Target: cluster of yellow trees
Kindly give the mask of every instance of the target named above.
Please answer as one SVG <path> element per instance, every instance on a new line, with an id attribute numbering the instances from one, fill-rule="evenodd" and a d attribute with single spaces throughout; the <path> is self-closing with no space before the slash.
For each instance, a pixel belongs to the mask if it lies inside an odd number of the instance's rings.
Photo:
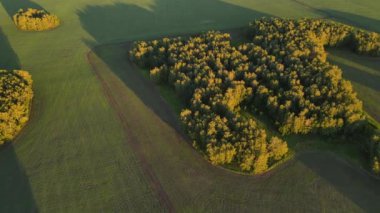
<path id="1" fill-rule="evenodd" d="M 327 61 L 325 46 L 355 45 L 355 50 L 362 46 L 354 35 L 361 33 L 371 35 L 373 34 L 356 30 L 349 26 L 323 20 L 313 19 L 291 20 L 293 19 L 263 18 L 251 23 L 249 29 L 251 42 L 242 44 L 237 47 L 231 45 L 230 34 L 211 32 L 187 39 L 177 38 L 136 42 L 130 53 L 131 59 L 141 66 L 150 68 L 150 77 L 158 83 L 170 84 L 187 105 L 180 117 L 196 147 L 205 153 L 213 164 L 222 165 L 226 164 L 239 165 L 241 170 L 257 174 L 265 171 L 272 165 L 283 158 L 288 151 L 287 143 L 277 137 L 268 137 L 265 130 L 258 127 L 251 115 L 255 112 L 264 112 L 283 135 L 317 133 L 325 135 L 347 134 L 346 135 L 368 132 L 368 124 L 362 108 L 362 103 L 357 97 L 350 82 L 343 79 L 341 70 Z M 371 148 L 374 170 L 379 166 L 380 152 L 380 148 Z M 373 54 L 368 51 L 362 51 L 363 54 Z"/>
<path id="2" fill-rule="evenodd" d="M 30 8 L 26 10 L 20 9 L 13 17 L 14 22 L 19 29 L 27 31 L 42 31 L 52 29 L 57 27 L 60 25 L 60 21 L 57 16 L 50 14 L 44 10 L 39 10 Z"/>
<path id="3" fill-rule="evenodd" d="M 366 150 L 369 154 L 370 161 L 374 172 L 380 174 L 380 132 L 367 121 L 363 113 L 361 102 L 357 99 L 350 83 L 342 78 L 342 71 L 337 67 L 332 65 L 326 61 L 326 52 L 323 47 L 350 46 L 356 53 L 374 56 L 380 56 L 380 34 L 359 30 L 346 25 L 330 21 L 315 19 L 304 19 L 298 20 L 273 18 L 269 19 L 264 18 L 250 23 L 250 36 L 254 44 L 242 45 L 241 52 L 245 54 L 258 65 L 265 66 L 255 72 L 265 87 L 259 86 L 255 98 L 254 105 L 268 114 L 279 127 L 280 132 L 284 134 L 291 133 L 306 133 L 316 131 L 323 134 L 329 134 L 342 133 L 348 135 L 360 136 L 360 141 L 367 140 Z"/>
<path id="4" fill-rule="evenodd" d="M 358 124 L 365 120 L 361 101 L 357 98 L 350 82 L 343 79 L 341 69 L 331 64 L 326 59 L 327 55 L 324 46 L 332 46 L 349 45 L 353 28 L 339 23 L 316 19 L 303 19 L 299 20 L 270 18 L 258 19 L 250 24 L 250 36 L 253 44 L 245 44 L 240 47 L 241 52 L 249 58 L 254 69 L 256 84 L 256 94 L 252 104 L 258 109 L 267 113 L 278 127 L 281 134 L 304 134 L 315 132 L 326 135 L 335 134 L 343 131 L 348 132 L 357 132 Z"/>
<path id="5" fill-rule="evenodd" d="M 145 42 L 138 42 L 130 54 L 131 58 L 139 64 L 151 68 L 151 78 L 161 83 L 170 84 L 189 106 L 181 112 L 180 117 L 196 147 L 205 153 L 213 164 L 218 165 L 232 164 L 240 166 L 241 170 L 258 174 L 264 172 L 272 165 L 283 158 L 288 151 L 287 143 L 276 137 L 268 137 L 265 130 L 259 127 L 252 118 L 242 116 L 240 112 L 248 106 L 253 95 L 253 88 L 245 82 L 249 76 L 254 74 L 248 70 L 249 63 L 248 58 L 231 45 L 229 35 L 216 32 L 211 32 L 185 40 L 179 38 L 171 39 L 165 38 L 159 41 Z"/>
<path id="6" fill-rule="evenodd" d="M 4 70 L 0 70 L 0 137 L 0 145 L 8 141 L 12 140 L 21 129 L 25 125 L 28 120 L 30 112 L 30 107 L 33 95 L 32 86 L 32 81 L 31 77 L 28 72 L 20 70 L 10 71 Z"/>

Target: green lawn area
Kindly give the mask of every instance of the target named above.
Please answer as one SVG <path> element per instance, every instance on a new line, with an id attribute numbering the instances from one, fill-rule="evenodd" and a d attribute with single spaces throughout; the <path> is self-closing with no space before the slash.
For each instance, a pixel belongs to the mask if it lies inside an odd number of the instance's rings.
<path id="1" fill-rule="evenodd" d="M 192 0 L 69 0 L 61 1 L 41 0 L 27 1 L 1 0 L 0 15 L 0 65 L 7 69 L 21 68 L 30 72 L 33 78 L 35 95 L 31 120 L 12 145 L 0 149 L 0 212 L 28 212 L 37 210 L 41 212 L 148 212 L 164 210 L 152 182 L 158 180 L 176 211 L 198 212 L 223 211 L 339 211 L 350 212 L 379 210 L 379 184 L 345 163 L 335 159 L 334 155 L 317 152 L 307 153 L 277 169 L 276 174 L 263 177 L 250 177 L 242 176 L 211 166 L 184 141 L 164 115 L 169 113 L 161 108 L 154 110 L 155 103 L 161 100 L 158 92 L 151 94 L 154 90 L 126 83 L 137 77 L 129 76 L 125 69 L 126 52 L 116 44 L 102 48 L 93 57 L 94 64 L 100 68 L 110 89 L 112 97 L 117 97 L 119 107 L 126 110 L 119 115 L 104 94 L 103 88 L 87 60 L 86 55 L 92 47 L 109 42 L 153 38 L 164 35 L 197 32 L 213 29 L 226 29 L 246 26 L 250 20 L 263 16 L 300 17 L 328 17 L 380 32 L 380 3 L 372 0 L 334 0 L 323 2 L 316 0 Z M 57 15 L 62 21 L 62 26 L 52 31 L 35 33 L 18 31 L 12 22 L 11 15 L 21 7 L 43 8 Z M 368 111 L 376 118 L 380 110 L 379 93 L 374 80 L 361 82 L 353 84 Z M 352 72 L 364 72 L 366 76 L 378 76 L 379 66 L 376 62 L 365 65 L 348 57 L 354 56 L 337 53 L 351 67 L 365 66 Z M 141 167 L 141 155 L 154 173 L 154 179 Z M 136 147 L 131 136 L 136 137 L 141 144 Z M 126 133 L 126 124 L 131 126 L 130 132 Z M 306 2 L 316 8 L 309 7 L 301 2 Z M 125 124 L 120 120 L 120 116 L 126 120 Z"/>

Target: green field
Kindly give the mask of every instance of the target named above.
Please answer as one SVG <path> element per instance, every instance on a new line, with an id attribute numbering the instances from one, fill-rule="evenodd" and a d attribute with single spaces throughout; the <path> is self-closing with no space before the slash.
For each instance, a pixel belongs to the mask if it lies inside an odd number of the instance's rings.
<path id="1" fill-rule="evenodd" d="M 329 1 L 309 0 L 195 0 L 191 1 L 181 0 L 70 0 L 60 1 L 40 0 L 28 1 L 0 0 L 0 65 L 4 68 L 23 68 L 32 74 L 35 95 L 31 120 L 12 145 L 0 149 L 0 212 L 116 212 L 146 212 L 175 210 L 180 212 L 241 211 L 339 211 L 343 212 L 380 211 L 380 183 L 366 175 L 363 170 L 349 164 L 328 152 L 315 151 L 302 153 L 295 159 L 279 167 L 270 174 L 258 177 L 243 176 L 212 166 L 188 144 L 179 130 L 176 115 L 161 97 L 156 87 L 144 77 L 138 69 L 127 62 L 126 48 L 116 42 L 203 31 L 211 29 L 227 29 L 246 26 L 249 21 L 262 16 L 301 17 L 325 17 L 380 33 L 380 3 L 372 0 L 333 0 Z M 339 50 L 332 50 L 330 59 L 343 68 L 345 77 L 351 80 L 370 115 L 380 121 L 379 59 L 361 57 Z M 9 17 L 21 7 L 43 8 L 57 15 L 62 21 L 62 25 L 54 31 L 34 33 L 18 31 Z M 96 52 L 87 53 L 97 45 Z"/>

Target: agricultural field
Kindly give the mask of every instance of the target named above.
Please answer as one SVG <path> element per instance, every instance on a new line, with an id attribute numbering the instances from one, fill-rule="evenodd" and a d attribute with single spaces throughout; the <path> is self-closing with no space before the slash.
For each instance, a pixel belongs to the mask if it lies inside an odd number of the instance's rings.
<path id="1" fill-rule="evenodd" d="M 1 0 L 0 19 L 0 69 L 26 69 L 32 76 L 34 93 L 31 117 L 27 125 L 11 144 L 0 148 L 0 212 L 116 212 L 202 212 L 300 211 L 379 212 L 380 181 L 369 176 L 355 145 L 344 149 L 327 142 L 319 143 L 321 139 L 316 137 L 299 139 L 289 136 L 290 146 L 296 152 L 295 157 L 262 175 L 256 176 L 243 175 L 212 165 L 193 149 L 178 120 L 181 103 L 169 88 L 157 86 L 148 79 L 148 72 L 127 60 L 132 41 L 153 39 L 165 36 L 185 35 L 213 30 L 229 30 L 247 26 L 250 21 L 265 16 L 300 18 L 304 17 L 325 18 L 380 33 L 380 3 L 372 0 L 333 0 L 329 1 L 307 0 L 197 0 L 191 1 L 175 0 L 79 0 L 53 1 L 45 0 L 23 1 Z M 380 59 L 358 55 L 343 49 L 328 49 L 328 60 L 343 69 L 343 77 L 351 81 L 366 110 L 372 118 L 380 122 Z M 24 32 L 17 30 L 11 18 L 19 9 L 29 7 L 47 10 L 60 18 L 61 25 L 52 31 L 40 32 Z"/>

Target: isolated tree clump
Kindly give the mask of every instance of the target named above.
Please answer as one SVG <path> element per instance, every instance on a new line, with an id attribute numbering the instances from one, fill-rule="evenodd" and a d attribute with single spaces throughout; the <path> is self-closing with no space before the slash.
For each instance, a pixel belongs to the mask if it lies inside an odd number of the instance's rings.
<path id="1" fill-rule="evenodd" d="M 13 139 L 26 123 L 28 121 L 30 112 L 30 107 L 33 95 L 32 86 L 32 81 L 31 77 L 28 72 L 19 70 L 12 71 L 0 70 L 0 137 L 0 145 L 4 143 Z"/>
<path id="2" fill-rule="evenodd" d="M 190 137 L 196 142 L 196 147 L 206 154 L 211 163 L 217 165 L 233 164 L 239 166 L 241 170 L 257 174 L 267 171 L 270 166 L 284 157 L 288 151 L 287 143 L 279 138 L 269 137 L 264 129 L 260 128 L 252 118 L 242 116 L 241 112 L 253 98 L 253 87 L 245 81 L 255 74 L 249 68 L 250 63 L 247 56 L 231 45 L 229 35 L 216 32 L 210 32 L 205 34 L 187 39 L 175 38 L 171 39 L 167 38 L 146 42 L 137 42 L 130 54 L 131 59 L 137 63 L 150 69 L 151 78 L 160 83 L 171 85 L 188 106 L 181 112 L 180 117 Z"/>
<path id="3" fill-rule="evenodd" d="M 13 20 L 16 25 L 20 30 L 29 31 L 43 31 L 56 28 L 60 25 L 60 21 L 58 17 L 55 15 L 51 14 L 44 10 L 39 10 L 30 8 L 26 10 L 21 9 L 13 16 Z"/>

